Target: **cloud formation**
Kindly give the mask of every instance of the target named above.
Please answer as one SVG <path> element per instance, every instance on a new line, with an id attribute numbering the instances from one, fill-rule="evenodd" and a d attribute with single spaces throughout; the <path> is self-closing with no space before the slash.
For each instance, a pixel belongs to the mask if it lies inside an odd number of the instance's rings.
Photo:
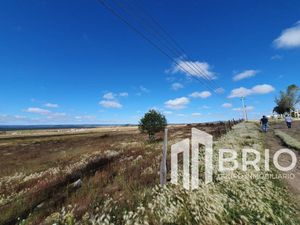
<path id="1" fill-rule="evenodd" d="M 103 100 L 98 103 L 103 107 L 108 108 L 121 108 L 123 107 L 118 101 L 114 100 Z"/>
<path id="2" fill-rule="evenodd" d="M 231 108 L 232 106 L 232 104 L 230 103 L 226 103 L 222 104 L 222 107 L 225 108 Z"/>
<path id="3" fill-rule="evenodd" d="M 173 83 L 171 86 L 172 90 L 176 91 L 183 88 L 184 86 L 180 83 Z"/>
<path id="4" fill-rule="evenodd" d="M 218 88 L 213 91 L 218 94 L 223 94 L 225 91 L 225 89 L 221 87 Z"/>
<path id="5" fill-rule="evenodd" d="M 252 77 L 256 75 L 259 71 L 257 70 L 246 70 L 242 72 L 238 74 L 237 74 L 233 77 L 233 81 L 237 81 Z"/>
<path id="6" fill-rule="evenodd" d="M 172 68 L 168 71 L 171 71 L 171 73 L 179 73 L 177 72 L 183 73 L 189 76 L 200 78 L 208 79 L 211 80 L 216 79 L 216 75 L 215 73 L 211 71 L 211 69 L 210 65 L 206 62 L 195 61 L 177 60 L 177 64 L 174 64 Z"/>
<path id="7" fill-rule="evenodd" d="M 57 108 L 60 106 L 57 104 L 51 103 L 47 103 L 46 102 L 45 107 L 52 108 Z"/>
<path id="8" fill-rule="evenodd" d="M 204 91 L 200 92 L 192 92 L 194 93 L 190 94 L 190 97 L 196 98 L 200 98 L 204 99 L 210 97 L 212 95 L 211 92 L 207 91 Z"/>
<path id="9" fill-rule="evenodd" d="M 260 85 L 257 85 L 253 87 L 250 89 L 243 87 L 242 87 L 235 89 L 232 90 L 230 96 L 229 94 L 228 98 L 234 98 L 245 97 L 250 95 L 259 94 L 266 94 L 275 91 L 275 88 L 272 86 L 268 84 L 264 84 Z"/>
<path id="10" fill-rule="evenodd" d="M 163 114 L 168 115 L 170 115 L 174 113 L 171 111 L 163 111 Z"/>
<path id="11" fill-rule="evenodd" d="M 123 97 L 128 97 L 130 95 L 126 92 L 122 92 L 118 94 L 120 95 L 118 96 Z"/>
<path id="12" fill-rule="evenodd" d="M 178 98 L 171 100 L 169 100 L 165 102 L 165 107 L 171 109 L 177 110 L 181 109 L 186 108 L 186 105 L 191 101 L 186 97 L 180 97 L 182 98 Z"/>
<path id="13" fill-rule="evenodd" d="M 274 55 L 269 59 L 274 60 L 281 60 L 283 57 L 281 55 L 275 54 L 277 55 Z"/>
<path id="14" fill-rule="evenodd" d="M 45 109 L 33 107 L 29 107 L 31 108 L 27 108 L 25 111 L 29 113 L 33 113 L 42 115 L 46 115 L 51 113 L 50 111 Z"/>
<path id="15" fill-rule="evenodd" d="M 198 117 L 202 115 L 201 113 L 196 113 L 198 112 L 190 114 L 194 117 Z"/>
<path id="16" fill-rule="evenodd" d="M 115 98 L 115 94 L 111 92 L 109 92 L 103 95 L 103 99 L 111 100 Z"/>
<path id="17" fill-rule="evenodd" d="M 147 88 L 141 85 L 139 88 L 141 92 L 148 93 L 150 92 Z"/>
<path id="18" fill-rule="evenodd" d="M 126 92 L 116 93 L 110 92 L 106 92 L 108 93 L 104 94 L 102 98 L 104 98 L 99 103 L 102 107 L 109 108 L 121 108 L 124 106 L 118 101 L 118 97 L 127 97 L 130 95 Z"/>
<path id="19" fill-rule="evenodd" d="M 281 48 L 285 49 L 296 48 L 300 47 L 300 21 L 298 21 L 294 26 L 287 29 L 283 30 L 280 36 L 276 39 L 273 42 L 276 48 Z"/>
<path id="20" fill-rule="evenodd" d="M 0 114 L 0 124 L 13 124 L 21 122 L 24 122 L 28 121 L 27 117 L 18 115 L 8 115 Z"/>

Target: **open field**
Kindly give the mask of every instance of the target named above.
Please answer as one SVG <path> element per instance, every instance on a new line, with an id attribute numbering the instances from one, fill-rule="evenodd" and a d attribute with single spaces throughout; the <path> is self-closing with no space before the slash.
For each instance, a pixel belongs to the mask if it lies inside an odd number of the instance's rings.
<path id="1" fill-rule="evenodd" d="M 74 212 L 77 218 L 82 217 L 89 209 L 94 209 L 98 203 L 111 198 L 124 208 L 133 209 L 137 206 L 141 195 L 152 189 L 159 181 L 159 166 L 161 154 L 161 141 L 162 134 L 157 135 L 158 141 L 154 143 L 148 143 L 146 135 L 140 133 L 136 127 L 107 127 L 79 130 L 69 130 L 12 131 L 0 136 L 0 158 L 1 162 L 0 169 L 0 205 L 1 209 L 0 224 L 10 222 L 14 224 L 18 217 L 29 217 L 26 224 L 38 224 L 51 214 L 63 206 L 74 205 L 78 206 Z M 170 145 L 190 135 L 190 125 L 169 126 L 169 139 Z M 217 137 L 226 132 L 230 128 L 222 124 L 200 124 L 195 126 L 212 134 Z M 76 186 L 76 181 L 81 184 Z"/>
<path id="2" fill-rule="evenodd" d="M 215 167 L 214 174 L 214 184 L 202 185 L 195 191 L 188 191 L 179 186 L 168 184 L 163 188 L 159 186 L 159 166 L 161 158 L 162 139 L 163 133 L 158 134 L 156 143 L 148 143 L 146 135 L 140 133 L 136 127 L 114 127 L 103 129 L 99 128 L 73 133 L 66 130 L 52 135 L 53 131 L 31 132 L 17 137 L 13 134 L 8 133 L 0 138 L 0 188 L 0 224 L 148 224 L 286 224 L 298 224 L 299 211 L 294 201 L 298 191 L 296 187 L 297 183 L 290 183 L 286 180 L 270 179 L 263 176 L 270 176 L 278 174 L 272 167 L 270 172 L 258 172 L 250 168 L 246 174 L 239 169 L 228 174 L 228 178 L 222 177 Z M 235 125 L 232 130 L 225 123 L 215 124 L 200 124 L 169 126 L 169 146 L 185 138 L 189 138 L 192 126 L 214 135 L 216 141 L 214 149 L 227 148 L 239 150 L 243 148 L 252 148 L 262 151 L 266 145 L 272 150 L 279 147 L 274 140 L 279 140 L 270 132 L 269 137 L 259 131 L 259 126 L 252 122 Z M 204 173 L 204 158 L 200 157 L 200 174 Z M 214 154 L 214 160 L 216 165 L 218 154 Z M 168 157 L 168 168 L 171 161 Z M 237 160 L 241 160 L 240 154 Z M 239 179 L 230 178 L 235 176 Z"/>

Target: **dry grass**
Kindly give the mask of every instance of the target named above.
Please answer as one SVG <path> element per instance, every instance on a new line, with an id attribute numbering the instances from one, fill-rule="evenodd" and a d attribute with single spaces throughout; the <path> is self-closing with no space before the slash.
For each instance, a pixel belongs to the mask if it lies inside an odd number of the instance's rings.
<path id="1" fill-rule="evenodd" d="M 105 185 L 100 189 L 109 187 L 111 192 L 102 198 L 97 199 L 98 195 L 94 197 L 90 197 L 91 201 L 87 207 L 78 214 L 78 210 L 79 206 L 75 204 L 63 208 L 54 213 L 44 221 L 48 224 L 56 223 L 63 224 L 286 224 L 298 224 L 294 216 L 295 212 L 292 201 L 286 193 L 286 189 L 277 181 L 261 177 L 254 179 L 250 176 L 243 176 L 239 179 L 224 180 L 216 178 L 214 184 L 200 186 L 196 191 L 188 191 L 178 186 L 168 185 L 163 188 L 158 186 L 154 187 L 145 186 L 139 182 L 142 178 L 142 174 L 136 171 L 142 166 L 136 161 L 132 161 L 128 164 L 124 164 L 123 168 L 124 172 L 119 174 L 118 170 L 114 171 L 116 174 L 115 178 L 109 177 L 111 173 L 100 173 L 89 181 L 101 184 L 99 180 L 106 177 L 105 181 L 113 186 Z M 238 125 L 235 129 L 227 134 L 216 143 L 216 148 L 228 146 L 238 150 L 244 147 L 252 147 L 258 150 L 263 151 L 263 146 L 262 137 L 257 126 L 251 123 Z M 232 175 L 245 175 L 244 171 L 236 170 Z M 250 169 L 247 173 L 247 175 L 257 175 L 258 173 Z M 215 170 L 215 177 L 219 173 Z M 270 174 L 275 173 L 272 170 Z M 262 172 L 263 175 L 268 172 Z"/>
<path id="2" fill-rule="evenodd" d="M 284 143 L 286 145 L 291 148 L 298 150 L 300 150 L 300 142 L 299 142 L 295 139 L 284 132 L 280 130 L 275 130 L 274 132 L 276 136 L 278 136 Z"/>
<path id="3" fill-rule="evenodd" d="M 0 216 L 2 221 L 19 216 L 23 211 L 26 219 L 27 212 L 32 212 L 25 222 L 29 224 L 40 224 L 50 214 L 60 209 L 62 205 L 76 205 L 73 211 L 75 218 L 82 218 L 86 212 L 91 212 L 109 198 L 117 202 L 121 209 L 133 210 L 137 207 L 145 193 L 150 192 L 159 181 L 158 175 L 161 151 L 161 142 L 147 143 L 147 136 L 140 134 L 136 128 L 119 129 L 115 128 L 107 129 L 96 132 L 89 132 L 71 135 L 62 134 L 58 135 L 40 135 L 36 133 L 27 134 L 26 137 L 0 138 L 0 158 L 1 162 L 0 169 L 0 205 L 11 202 L 6 209 L 0 212 Z M 103 158 L 107 149 L 119 153 L 120 158 L 107 162 L 100 168 L 90 168 L 89 163 L 94 154 Z M 172 126 L 169 129 L 170 136 L 169 145 L 183 138 L 189 137 L 191 126 Z M 226 130 L 225 126 L 205 125 L 198 124 L 199 128 L 217 136 L 223 134 Z M 83 183 L 81 188 L 76 190 L 68 188 L 68 184 L 76 179 L 81 178 Z M 163 137 L 162 133 L 157 135 L 158 141 Z M 37 190 L 40 194 L 35 198 Z"/>

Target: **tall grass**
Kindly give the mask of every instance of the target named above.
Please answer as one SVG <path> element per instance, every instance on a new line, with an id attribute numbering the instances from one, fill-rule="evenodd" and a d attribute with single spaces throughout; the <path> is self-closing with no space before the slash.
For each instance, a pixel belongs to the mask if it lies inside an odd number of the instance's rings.
<path id="1" fill-rule="evenodd" d="M 205 225 L 220 224 L 300 224 L 295 218 L 296 209 L 293 202 L 281 181 L 270 179 L 265 175 L 277 174 L 273 168 L 268 172 L 263 171 L 257 172 L 251 167 L 245 172 L 239 169 L 229 173 L 233 177 L 238 177 L 238 179 L 221 179 L 216 168 L 214 174 L 214 183 L 206 185 L 202 183 L 200 187 L 193 191 L 187 191 L 180 186 L 176 186 L 169 184 L 163 187 L 157 186 L 153 188 L 149 189 L 140 190 L 140 195 L 135 199 L 136 205 L 134 209 L 125 208 L 116 200 L 112 199 L 107 196 L 106 200 L 100 201 L 84 213 L 79 219 L 74 212 L 77 206 L 75 205 L 64 208 L 46 218 L 45 224 L 125 224 L 129 225 L 134 224 L 201 224 Z M 243 123 L 234 127 L 234 129 L 220 139 L 215 145 L 215 150 L 221 148 L 230 148 L 239 151 L 243 148 L 247 147 L 253 148 L 262 152 L 264 143 L 258 127 L 252 123 Z M 217 157 L 215 157 L 215 166 L 217 161 Z"/>
<path id="2" fill-rule="evenodd" d="M 297 150 L 300 150 L 300 142 L 299 142 L 292 137 L 287 134 L 284 132 L 279 130 L 275 130 L 274 132 L 276 136 L 277 136 L 283 141 L 286 146 L 287 144 L 287 146 Z"/>

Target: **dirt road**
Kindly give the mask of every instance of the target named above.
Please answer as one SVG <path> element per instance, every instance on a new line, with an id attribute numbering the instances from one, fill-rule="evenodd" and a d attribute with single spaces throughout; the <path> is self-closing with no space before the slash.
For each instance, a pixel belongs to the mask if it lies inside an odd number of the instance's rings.
<path id="1" fill-rule="evenodd" d="M 265 135 L 265 140 L 266 146 L 270 151 L 270 155 L 272 158 L 276 151 L 280 149 L 288 148 L 279 138 L 275 136 L 274 131 L 274 130 L 278 129 L 288 134 L 294 138 L 296 139 L 300 137 L 300 121 L 296 121 L 298 122 L 294 122 L 294 128 L 289 130 L 287 129 L 285 124 L 284 122 L 280 123 L 271 123 L 270 129 L 268 133 Z M 292 149 L 291 150 L 296 154 L 297 158 L 297 166 L 291 171 L 285 172 L 285 174 L 294 174 L 294 178 L 293 179 L 289 178 L 285 178 L 284 180 L 292 196 L 298 204 L 299 210 L 300 208 L 300 151 L 299 151 Z M 279 158 L 279 164 L 283 166 L 287 166 L 290 165 L 292 160 L 290 156 L 286 154 L 282 154 Z M 300 210 L 299 213 L 300 215 Z"/>

